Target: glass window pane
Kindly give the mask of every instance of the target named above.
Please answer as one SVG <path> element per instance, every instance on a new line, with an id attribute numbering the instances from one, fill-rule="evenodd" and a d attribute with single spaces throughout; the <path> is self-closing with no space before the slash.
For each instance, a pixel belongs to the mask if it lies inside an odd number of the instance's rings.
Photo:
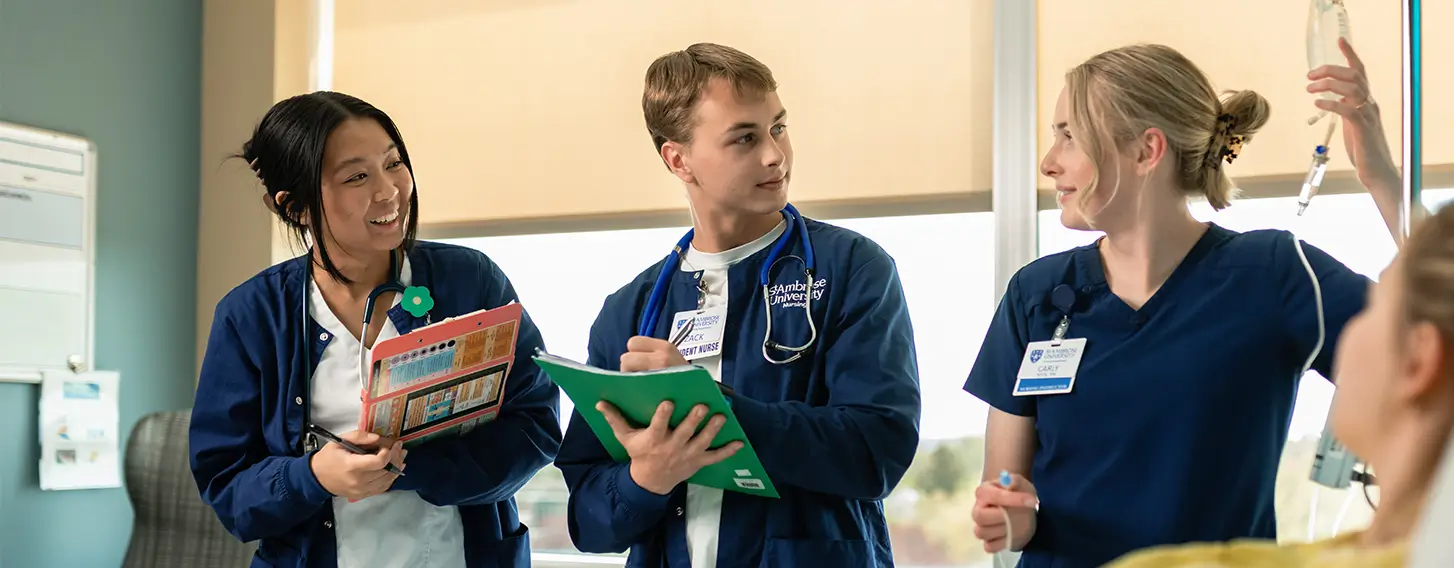
<path id="1" fill-rule="evenodd" d="M 973 490 L 978 484 L 982 467 L 984 429 L 989 406 L 962 389 L 999 300 L 994 294 L 994 219 L 992 213 L 939 215 L 847 220 L 836 222 L 876 240 L 896 261 L 913 321 L 923 401 L 920 448 L 907 475 L 885 502 L 896 563 L 901 566 L 989 566 L 991 558 L 973 536 Z"/>
<path id="2" fill-rule="evenodd" d="M 514 285 L 522 303 L 541 331 L 547 351 L 579 361 L 586 361 L 589 331 L 606 298 L 649 266 L 660 260 L 688 228 L 675 228 L 475 238 L 445 241 L 483 251 L 501 267 Z M 567 526 L 567 492 L 560 470 L 548 465 L 516 495 L 522 522 L 530 527 L 532 546 L 535 552 L 578 554 L 570 539 Z M 561 396 L 562 430 L 567 425 L 573 408 L 568 398 Z"/>

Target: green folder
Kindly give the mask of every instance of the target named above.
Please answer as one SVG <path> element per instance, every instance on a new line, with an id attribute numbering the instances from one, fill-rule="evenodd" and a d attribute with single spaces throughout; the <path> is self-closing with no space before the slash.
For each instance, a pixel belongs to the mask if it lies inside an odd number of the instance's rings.
<path id="1" fill-rule="evenodd" d="M 628 420 L 638 425 L 648 424 L 662 401 L 671 400 L 675 405 L 670 425 L 676 427 L 697 404 L 706 404 L 710 415 L 723 413 L 727 420 L 710 446 L 718 448 L 732 441 L 740 441 L 745 445 L 723 462 L 705 467 L 688 479 L 688 483 L 769 498 L 779 498 L 778 494 L 717 383 L 705 368 L 693 365 L 646 372 L 614 372 L 586 365 L 540 351 L 533 359 L 567 395 L 605 448 L 617 462 L 627 462 L 630 458 L 602 414 L 595 407 L 601 399 L 616 406 Z"/>

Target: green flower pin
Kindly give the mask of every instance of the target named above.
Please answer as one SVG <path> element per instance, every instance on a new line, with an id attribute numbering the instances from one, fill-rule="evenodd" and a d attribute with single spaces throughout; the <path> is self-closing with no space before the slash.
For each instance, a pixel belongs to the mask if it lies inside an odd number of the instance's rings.
<path id="1" fill-rule="evenodd" d="M 418 286 L 410 286 L 405 289 L 403 293 L 402 307 L 410 314 L 416 318 L 423 317 L 433 308 L 434 302 L 427 288 Z"/>

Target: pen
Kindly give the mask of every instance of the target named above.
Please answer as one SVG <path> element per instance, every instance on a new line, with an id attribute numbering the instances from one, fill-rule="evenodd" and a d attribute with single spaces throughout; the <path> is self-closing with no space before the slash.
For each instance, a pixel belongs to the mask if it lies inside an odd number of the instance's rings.
<path id="1" fill-rule="evenodd" d="M 675 347 L 679 347 L 690 335 L 694 328 L 695 318 L 692 318 L 687 321 L 681 330 L 678 331 L 676 336 L 669 341 Z"/>
<path id="2" fill-rule="evenodd" d="M 368 455 L 374 453 L 363 449 L 358 446 L 344 440 L 322 427 L 315 424 L 310 424 L 308 428 L 310 432 L 317 435 L 342 447 L 346 450 L 352 453 L 362 455 Z M 385 471 L 400 476 L 405 476 L 403 472 L 391 462 L 385 465 Z"/>

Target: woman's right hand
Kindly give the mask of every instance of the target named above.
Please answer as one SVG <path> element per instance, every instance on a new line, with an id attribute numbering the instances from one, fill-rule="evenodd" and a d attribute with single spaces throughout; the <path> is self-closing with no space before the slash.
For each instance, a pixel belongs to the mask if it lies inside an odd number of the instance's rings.
<path id="1" fill-rule="evenodd" d="M 393 442 L 372 454 L 355 454 L 330 441 L 312 456 L 310 464 L 312 471 L 320 483 L 330 494 L 355 501 L 386 492 L 398 476 L 383 469 L 392 461 L 402 470 L 405 452 L 399 442 Z M 362 448 L 370 448 L 381 444 L 382 438 L 371 432 L 360 432 L 356 430 L 340 434 L 340 438 Z"/>
<path id="2" fill-rule="evenodd" d="M 986 481 L 976 488 L 972 515 L 975 525 L 974 534 L 984 542 L 984 551 L 994 554 L 1006 549 L 1007 526 L 1004 512 L 1008 512 L 1011 525 L 1008 529 L 1015 542 L 1008 543 L 1009 550 L 1021 551 L 1033 536 L 1036 528 L 1036 512 L 1038 508 L 1038 495 L 1032 483 L 1019 474 L 1010 474 L 1012 482 L 1007 489 L 995 481 Z"/>

